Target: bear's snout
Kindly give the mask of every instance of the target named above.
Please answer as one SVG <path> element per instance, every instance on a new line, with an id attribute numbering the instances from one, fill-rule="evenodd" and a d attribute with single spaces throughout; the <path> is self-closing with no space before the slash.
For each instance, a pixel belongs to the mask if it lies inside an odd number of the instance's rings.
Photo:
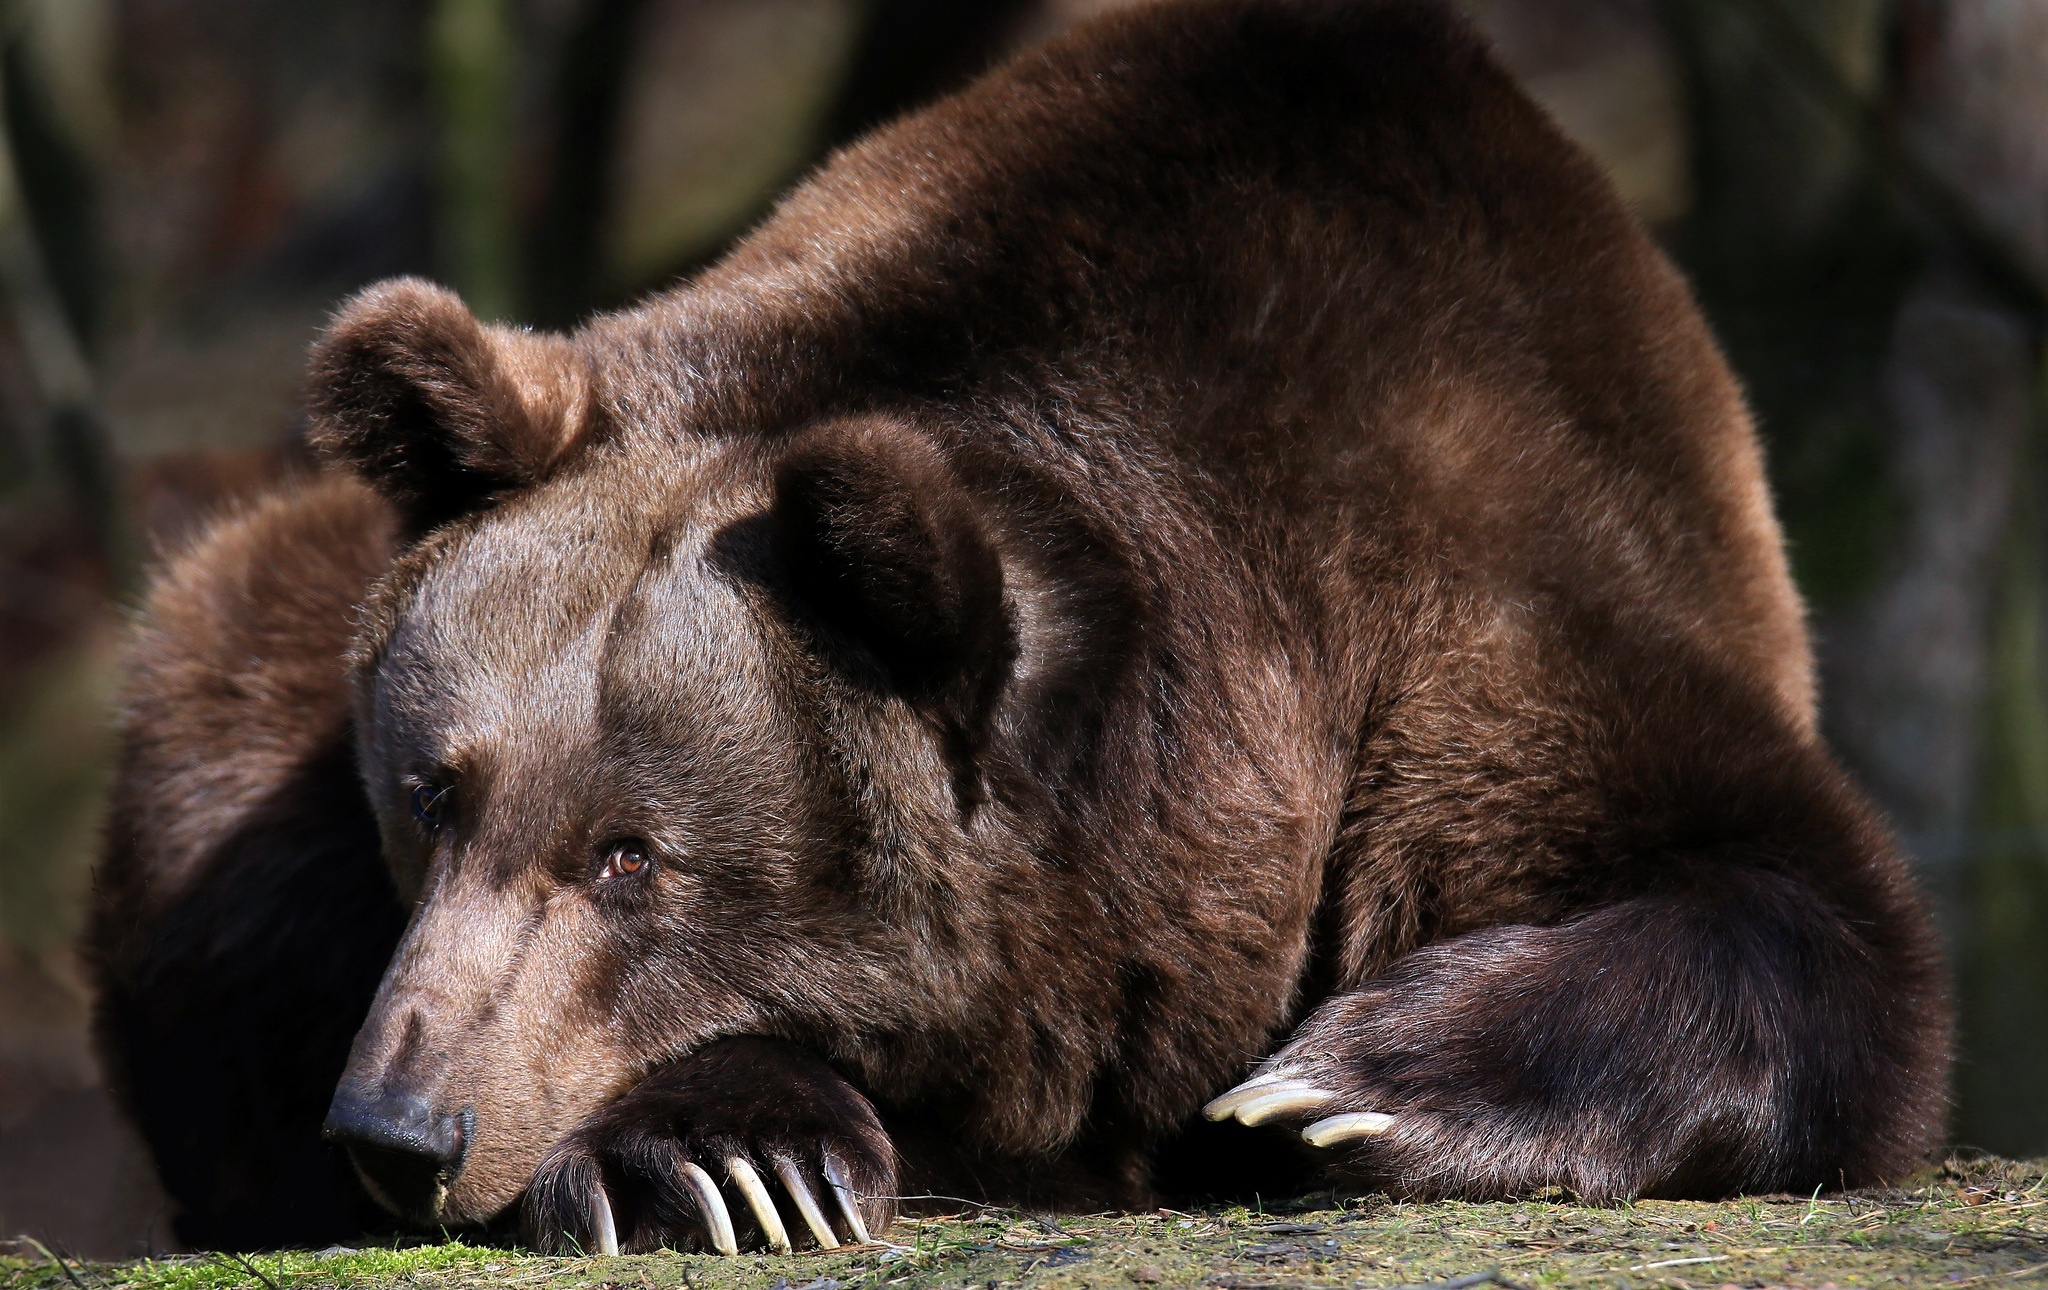
<path id="1" fill-rule="evenodd" d="M 473 1133 L 474 1111 L 468 1108 L 453 1112 L 437 1109 L 427 1097 L 411 1089 L 383 1087 L 367 1098 L 345 1083 L 338 1090 L 323 1125 L 323 1137 L 345 1148 L 358 1175 L 381 1205 L 414 1221 L 433 1222 L 439 1215 L 448 1187 L 460 1169 Z"/>
<path id="2" fill-rule="evenodd" d="M 424 1227 L 487 1222 L 518 1199 L 548 1147 L 582 1118 L 635 1081 L 645 1062 L 622 1046 L 607 1003 L 592 1004 L 582 973 L 600 925 L 588 901 L 541 899 L 531 884 L 498 882 L 488 840 L 471 844 L 467 865 L 441 874 L 408 928 L 358 1033 L 323 1127 L 328 1140 L 346 1148 L 360 1178 L 381 1206 Z"/>

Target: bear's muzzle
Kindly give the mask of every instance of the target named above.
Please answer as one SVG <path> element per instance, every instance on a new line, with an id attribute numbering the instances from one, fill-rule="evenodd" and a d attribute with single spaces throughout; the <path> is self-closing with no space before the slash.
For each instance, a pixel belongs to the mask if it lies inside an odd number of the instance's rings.
<path id="1" fill-rule="evenodd" d="M 366 1099 L 345 1082 L 337 1092 L 323 1125 L 323 1138 L 344 1147 L 359 1177 L 377 1201 L 396 1214 L 420 1223 L 437 1221 L 450 1184 L 459 1172 L 473 1133 L 474 1111 L 468 1107 L 456 1112 L 439 1111 L 422 1095 L 406 1088 L 381 1088 Z"/>

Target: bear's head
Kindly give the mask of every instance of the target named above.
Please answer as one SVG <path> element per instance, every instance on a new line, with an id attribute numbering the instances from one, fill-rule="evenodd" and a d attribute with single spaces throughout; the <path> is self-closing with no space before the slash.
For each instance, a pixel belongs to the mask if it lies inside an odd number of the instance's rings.
<path id="1" fill-rule="evenodd" d="M 331 1116 L 381 1201 L 423 1222 L 483 1221 L 516 1200 L 551 1143 L 658 1063 L 728 1034 L 796 1038 L 856 1067 L 887 1064 L 889 1036 L 933 1031 L 933 1008 L 973 997 L 971 958 L 940 952 L 969 898 L 948 853 L 970 845 L 981 793 L 976 758 L 1018 650 L 1003 561 L 980 508 L 935 440 L 905 418 L 866 412 L 753 434 L 647 441 L 606 386 L 605 355 L 592 341 L 484 326 L 449 292 L 405 280 L 369 290 L 344 308 L 312 359 L 313 443 L 328 461 L 357 472 L 401 510 L 414 537 L 366 606 L 355 657 L 359 761 L 395 878 L 416 909 L 355 1046 Z"/>

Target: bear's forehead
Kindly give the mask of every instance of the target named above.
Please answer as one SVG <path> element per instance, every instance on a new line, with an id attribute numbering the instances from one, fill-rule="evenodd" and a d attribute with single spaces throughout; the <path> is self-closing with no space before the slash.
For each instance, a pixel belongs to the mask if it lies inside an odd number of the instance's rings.
<path id="1" fill-rule="evenodd" d="M 442 722 L 470 727 L 474 739 L 491 741 L 544 726 L 556 739 L 621 724 L 640 725 L 662 714 L 664 695 L 716 708 L 753 707 L 770 680 L 758 636 L 758 616 L 733 579 L 716 567 L 718 546 L 730 527 L 724 508 L 706 508 L 656 519 L 607 513 L 601 508 L 525 507 L 478 525 L 423 571 L 404 605 L 384 656 L 384 689 Z"/>
<path id="2" fill-rule="evenodd" d="M 483 663 L 510 663 L 526 657 L 557 654 L 587 634 L 594 622 L 611 614 L 642 573 L 648 543 L 622 518 L 559 510 L 528 510 L 490 519 L 467 532 L 423 572 L 403 613 L 404 626 L 428 628 L 430 640 L 453 647 Z"/>

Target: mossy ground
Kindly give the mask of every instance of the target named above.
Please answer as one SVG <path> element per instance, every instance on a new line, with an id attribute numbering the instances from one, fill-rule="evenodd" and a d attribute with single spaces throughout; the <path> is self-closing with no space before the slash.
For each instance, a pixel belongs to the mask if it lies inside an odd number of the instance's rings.
<path id="1" fill-rule="evenodd" d="M 1902 1188 L 1813 1197 L 1758 1197 L 1722 1203 L 1643 1202 L 1598 1208 L 1559 1200 L 1493 1204 L 1402 1204 L 1381 1197 L 1321 1196 L 1251 1208 L 1079 1217 L 987 1210 L 899 1220 L 883 1245 L 782 1257 L 660 1254 L 587 1259 L 551 1258 L 458 1242 L 383 1249 L 273 1254 L 246 1258 L 205 1254 L 123 1263 L 58 1263 L 25 1241 L 0 1258 L 0 1286 L 10 1290 L 334 1290 L 394 1286 L 433 1290 L 515 1285 L 539 1290 L 910 1290 L 1323 1290 L 1416 1285 L 1556 1287 L 1987 1286 L 2048 1286 L 2048 1160 L 1950 1162 Z"/>

